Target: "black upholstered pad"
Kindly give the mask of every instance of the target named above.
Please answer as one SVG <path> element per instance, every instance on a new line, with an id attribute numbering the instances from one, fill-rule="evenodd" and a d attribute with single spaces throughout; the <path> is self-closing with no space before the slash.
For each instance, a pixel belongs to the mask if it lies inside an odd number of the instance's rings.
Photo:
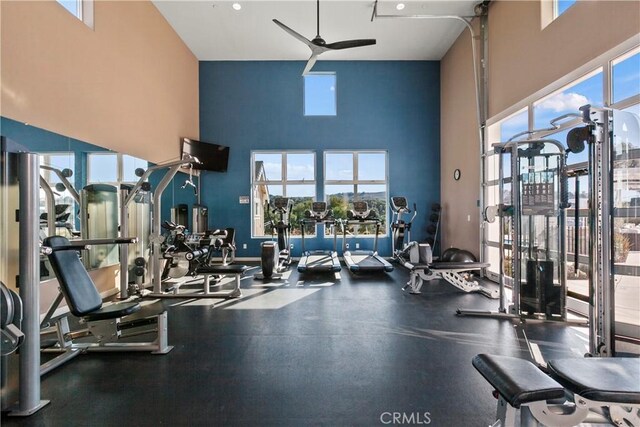
<path id="1" fill-rule="evenodd" d="M 60 288 L 71 311 L 76 316 L 84 316 L 100 308 L 102 304 L 102 300 L 93 282 L 82 263 L 76 250 L 67 249 L 70 245 L 69 241 L 65 237 L 59 236 L 51 236 L 44 240 L 43 245 L 53 248 L 53 252 L 48 255 L 49 260 L 60 285 Z"/>
<path id="2" fill-rule="evenodd" d="M 80 259 L 77 250 L 69 249 L 70 245 L 69 240 L 61 236 L 50 236 L 43 241 L 44 246 L 51 247 L 53 251 L 48 256 L 62 292 L 72 314 L 79 317 L 83 317 L 89 320 L 100 320 L 117 318 L 139 311 L 140 304 L 125 302 L 102 306 L 102 299 Z"/>
<path id="3" fill-rule="evenodd" d="M 135 302 L 122 302 L 102 306 L 101 308 L 82 317 L 90 321 L 110 319 L 122 317 L 139 311 L 141 308 L 140 304 Z"/>
<path id="4" fill-rule="evenodd" d="M 512 407 L 519 408 L 521 404 L 537 401 L 560 398 L 564 397 L 564 390 L 562 386 L 541 371 L 532 363 L 526 360 L 513 357 L 484 354 L 480 354 L 473 357 L 472 364 L 482 375 L 503 397 Z"/>
<path id="5" fill-rule="evenodd" d="M 434 270 L 440 270 L 463 269 L 467 269 L 472 270 L 491 267 L 489 263 L 473 262 L 436 262 L 429 265 L 430 268 Z"/>
<path id="6" fill-rule="evenodd" d="M 197 267 L 196 272 L 198 274 L 211 274 L 228 275 L 241 274 L 245 272 L 249 267 L 245 265 L 240 265 L 232 264 L 230 265 L 217 265 L 203 266 Z"/>
<path id="7" fill-rule="evenodd" d="M 548 366 L 551 376 L 559 382 L 569 390 L 585 398 L 600 402 L 614 402 L 634 404 L 640 404 L 640 358 L 585 358 L 583 359 L 565 359 L 549 361 Z"/>

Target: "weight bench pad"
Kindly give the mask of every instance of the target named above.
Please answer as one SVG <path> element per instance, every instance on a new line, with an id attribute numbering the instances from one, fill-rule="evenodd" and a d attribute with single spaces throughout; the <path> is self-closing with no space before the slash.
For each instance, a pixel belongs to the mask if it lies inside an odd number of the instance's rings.
<path id="1" fill-rule="evenodd" d="M 512 407 L 518 408 L 523 404 L 531 402 L 560 398 L 564 397 L 564 390 L 562 386 L 541 371 L 532 363 L 526 360 L 513 357 L 484 354 L 480 354 L 473 357 L 472 364 Z"/>
<path id="2" fill-rule="evenodd" d="M 230 275 L 236 275 L 243 274 L 249 267 L 245 265 L 237 265 L 234 264 L 225 266 L 223 265 L 201 266 L 196 268 L 196 274 L 207 274 Z"/>
<path id="3" fill-rule="evenodd" d="M 490 263 L 472 262 L 436 262 L 429 265 L 434 270 L 441 270 L 462 269 L 466 269 L 473 270 L 490 267 Z"/>
<path id="4" fill-rule="evenodd" d="M 583 359 L 566 359 L 549 361 L 548 366 L 550 375 L 569 390 L 587 399 L 602 402 L 610 402 L 634 404 L 640 404 L 640 358 L 585 358 Z"/>
<path id="5" fill-rule="evenodd" d="M 83 316 L 86 319 L 90 321 L 110 319 L 117 318 L 132 314 L 140 310 L 141 308 L 140 304 L 136 302 L 122 302 L 112 304 L 104 305 L 100 308 Z"/>

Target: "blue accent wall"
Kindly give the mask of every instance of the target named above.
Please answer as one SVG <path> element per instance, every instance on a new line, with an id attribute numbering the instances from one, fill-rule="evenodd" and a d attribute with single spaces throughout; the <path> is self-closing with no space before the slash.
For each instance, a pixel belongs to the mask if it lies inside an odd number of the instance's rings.
<path id="1" fill-rule="evenodd" d="M 335 71 L 337 76 L 337 117 L 304 117 L 303 112 L 303 62 L 294 61 L 244 62 L 205 61 L 200 63 L 200 140 L 231 146 L 228 173 L 205 172 L 202 176 L 202 203 L 209 207 L 209 227 L 235 227 L 238 256 L 259 256 L 259 246 L 264 239 L 251 239 L 251 205 L 239 203 L 239 196 L 251 196 L 251 150 L 314 150 L 316 154 L 317 199 L 323 199 L 323 151 L 335 149 L 352 150 L 379 149 L 388 150 L 389 178 L 389 196 L 405 195 L 410 204 L 416 203 L 419 211 L 412 229 L 412 240 L 423 240 L 426 236 L 426 227 L 431 204 L 440 201 L 440 64 L 436 61 L 319 61 L 313 71 Z M 307 249 L 329 248 L 332 241 L 319 236 L 306 241 Z M 391 254 L 391 238 L 380 238 L 378 251 L 386 257 Z M 360 242 L 362 249 L 371 248 L 371 239 L 350 239 L 350 243 Z M 300 242 L 295 238 L 293 256 L 300 256 Z M 243 242 L 249 246 L 247 250 L 242 249 Z"/>

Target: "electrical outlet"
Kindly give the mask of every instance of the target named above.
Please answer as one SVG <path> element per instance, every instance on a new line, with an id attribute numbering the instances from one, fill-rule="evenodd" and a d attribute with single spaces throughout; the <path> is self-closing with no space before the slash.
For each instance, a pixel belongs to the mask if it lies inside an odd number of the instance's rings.
<path id="1" fill-rule="evenodd" d="M 290 245 L 290 251 L 294 249 L 294 245 L 292 242 Z"/>
<path id="2" fill-rule="evenodd" d="M 355 244 L 356 249 L 359 249 L 360 248 L 360 244 L 358 243 Z"/>
<path id="3" fill-rule="evenodd" d="M 349 249 L 349 243 L 346 243 L 345 247 L 347 248 L 345 249 Z"/>
<path id="4" fill-rule="evenodd" d="M 243 249 L 247 249 L 247 244 L 245 243 L 243 243 L 242 247 Z"/>

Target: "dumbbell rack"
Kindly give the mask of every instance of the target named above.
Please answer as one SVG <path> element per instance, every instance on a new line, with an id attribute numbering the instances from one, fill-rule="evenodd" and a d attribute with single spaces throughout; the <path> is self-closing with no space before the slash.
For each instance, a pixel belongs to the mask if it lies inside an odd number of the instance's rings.
<path id="1" fill-rule="evenodd" d="M 435 246 L 439 243 L 438 238 L 438 234 L 440 230 L 440 223 L 442 207 L 439 203 L 434 203 L 431 208 L 431 212 L 429 216 L 429 223 L 427 226 L 427 236 L 426 241 L 432 248 L 433 254 L 439 253 L 439 247 L 437 251 Z"/>

